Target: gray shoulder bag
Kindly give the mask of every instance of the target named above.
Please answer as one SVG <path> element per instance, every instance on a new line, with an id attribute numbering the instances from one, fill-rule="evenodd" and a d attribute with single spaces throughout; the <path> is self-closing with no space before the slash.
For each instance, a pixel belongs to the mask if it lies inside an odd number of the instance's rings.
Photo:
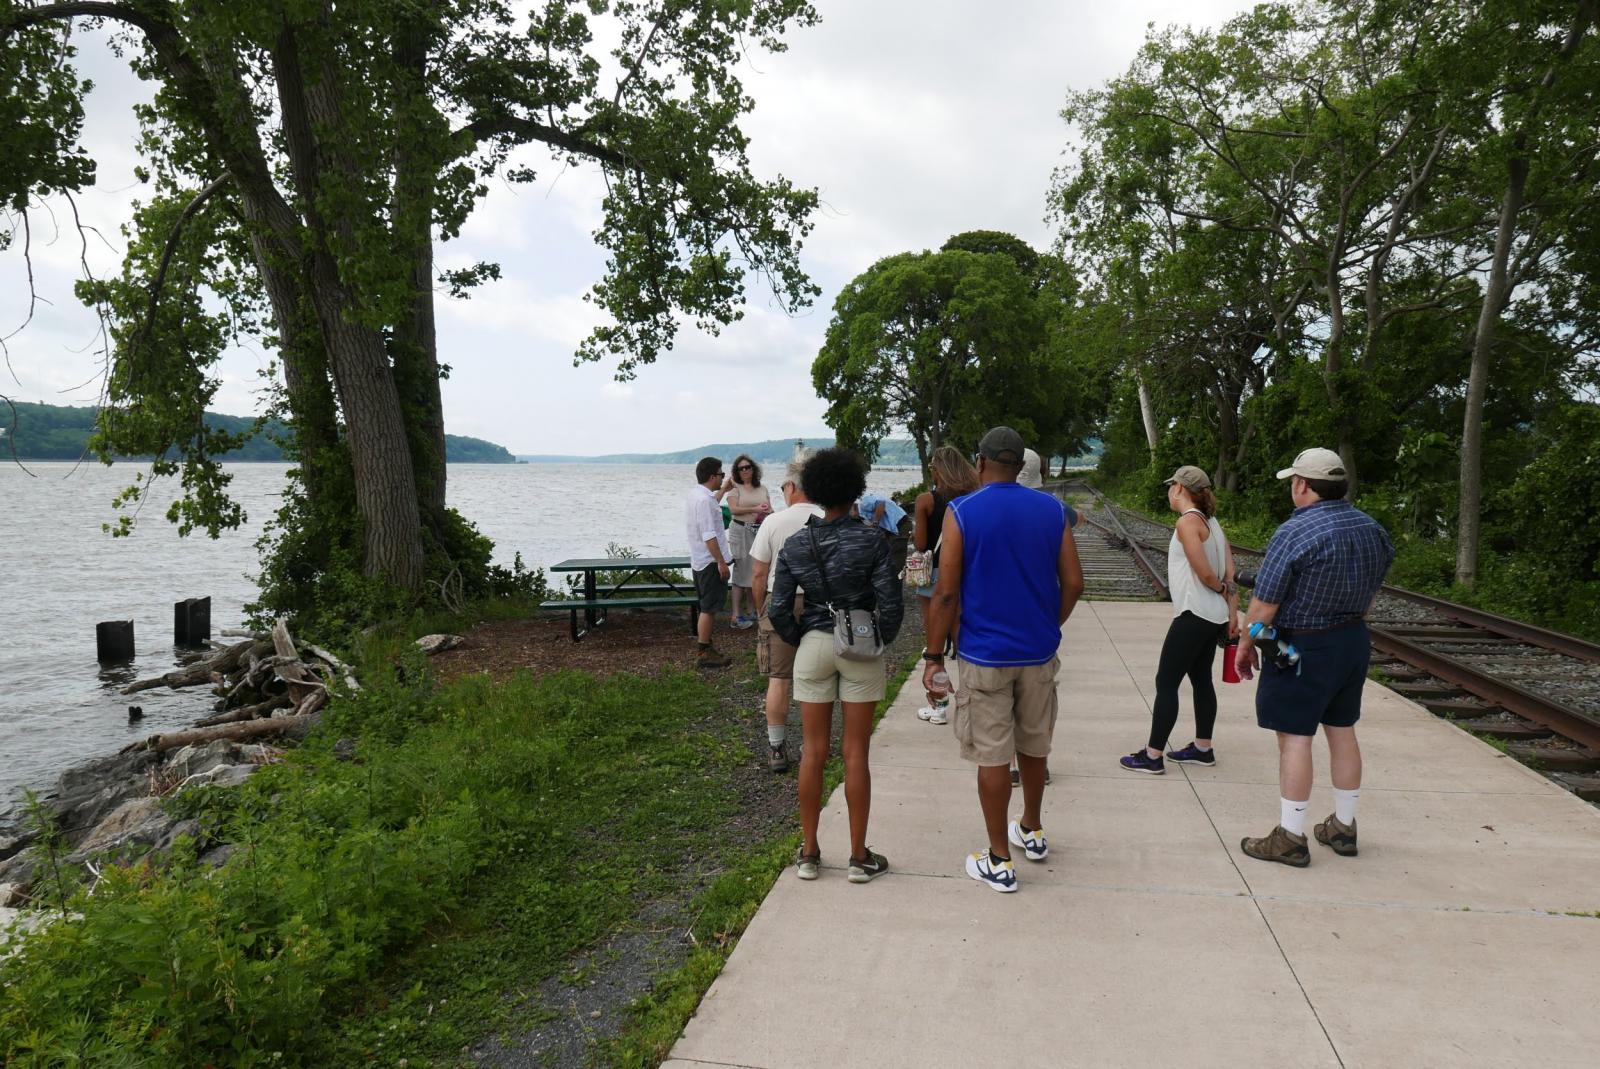
<path id="1" fill-rule="evenodd" d="M 833 618 L 834 654 L 847 660 L 868 661 L 879 659 L 884 650 L 875 609 L 841 609 L 834 605 L 822 558 L 813 528 L 808 524 L 807 528 L 820 581 L 825 603 Z"/>

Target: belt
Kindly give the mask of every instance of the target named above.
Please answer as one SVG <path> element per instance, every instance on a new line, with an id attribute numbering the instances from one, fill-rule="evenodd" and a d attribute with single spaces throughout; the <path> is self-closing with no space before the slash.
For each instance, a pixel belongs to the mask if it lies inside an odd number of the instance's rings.
<path id="1" fill-rule="evenodd" d="M 1316 634 L 1331 632 L 1366 623 L 1364 616 L 1358 616 L 1347 620 L 1324 627 L 1310 628 L 1297 627 L 1286 625 L 1282 626 L 1280 630 L 1289 632 L 1293 635 Z"/>

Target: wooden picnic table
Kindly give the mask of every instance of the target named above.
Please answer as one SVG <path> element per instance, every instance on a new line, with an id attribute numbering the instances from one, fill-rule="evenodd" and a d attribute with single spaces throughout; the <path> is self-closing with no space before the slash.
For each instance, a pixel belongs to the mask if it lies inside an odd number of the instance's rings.
<path id="1" fill-rule="evenodd" d="M 689 571 L 690 557 L 612 557 L 567 559 L 551 566 L 550 572 L 584 573 L 582 598 L 544 602 L 540 608 L 569 611 L 572 638 L 575 642 L 604 621 L 608 608 L 667 606 L 690 606 L 691 626 L 699 603 L 692 579 L 684 580 L 671 573 Z M 598 582 L 599 573 L 621 573 L 616 583 L 601 587 Z M 580 632 L 577 622 L 579 610 L 584 614 L 585 627 Z M 654 582 L 632 582 L 637 577 L 646 577 Z"/>

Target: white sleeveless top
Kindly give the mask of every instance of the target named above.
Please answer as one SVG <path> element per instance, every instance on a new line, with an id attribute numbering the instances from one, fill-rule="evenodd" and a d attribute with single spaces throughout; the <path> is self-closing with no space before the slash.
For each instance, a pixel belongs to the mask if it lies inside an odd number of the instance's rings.
<path id="1" fill-rule="evenodd" d="M 1229 616 L 1227 599 L 1223 595 L 1203 585 L 1192 569 L 1180 540 L 1175 532 L 1169 544 L 1168 561 L 1168 578 L 1174 617 L 1188 611 L 1200 618 L 1218 624 L 1225 624 Z M 1227 542 L 1221 527 L 1214 517 L 1206 517 L 1199 509 L 1189 509 L 1182 516 L 1192 512 L 1206 519 L 1211 534 L 1201 545 L 1219 581 L 1225 576 Z"/>

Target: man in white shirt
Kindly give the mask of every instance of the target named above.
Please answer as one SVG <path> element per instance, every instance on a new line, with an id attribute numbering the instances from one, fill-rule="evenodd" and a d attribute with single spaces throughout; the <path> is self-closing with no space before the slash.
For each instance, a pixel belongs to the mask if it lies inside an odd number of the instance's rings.
<path id="1" fill-rule="evenodd" d="M 769 743 L 769 770 L 778 774 L 788 770 L 789 761 L 786 749 L 786 732 L 796 648 L 785 642 L 774 630 L 765 610 L 775 577 L 774 561 L 788 539 L 801 530 L 813 516 L 821 517 L 825 510 L 806 499 L 799 475 L 804 458 L 797 458 L 788 468 L 781 490 L 787 508 L 768 517 L 759 528 L 750 552 L 753 568 L 752 583 L 758 618 L 758 667 L 769 679 L 765 705 Z M 794 611 L 797 616 L 804 610 L 803 594 L 797 592 Z"/>
<path id="2" fill-rule="evenodd" d="M 696 465 L 696 486 L 687 497 L 685 507 L 687 541 L 699 604 L 697 624 L 698 650 L 697 666 L 701 668 L 721 668 L 731 664 L 731 658 L 715 650 L 712 641 L 715 614 L 722 609 L 728 591 L 731 557 L 716 490 L 721 487 L 725 477 L 722 462 L 716 457 L 704 457 Z"/>

